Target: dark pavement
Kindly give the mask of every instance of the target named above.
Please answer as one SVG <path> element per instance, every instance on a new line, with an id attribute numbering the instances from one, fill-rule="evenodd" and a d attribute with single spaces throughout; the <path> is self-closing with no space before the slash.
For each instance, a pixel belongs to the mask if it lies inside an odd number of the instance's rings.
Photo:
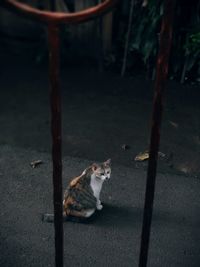
<path id="1" fill-rule="evenodd" d="M 61 74 L 62 104 L 62 127 L 63 155 L 92 160 L 102 161 L 106 158 L 112 158 L 113 162 L 125 166 L 146 169 L 146 162 L 140 163 L 134 161 L 135 155 L 148 149 L 151 124 L 152 101 L 153 97 L 152 82 L 141 77 L 126 77 L 122 78 L 118 75 L 107 73 L 97 73 L 93 70 L 80 68 L 70 69 L 63 68 Z M 50 127 L 49 84 L 47 66 L 39 66 L 26 63 L 20 65 L 20 58 L 17 62 L 9 61 L 2 65 L 0 69 L 0 145 L 5 144 L 49 153 L 51 145 Z M 200 108 L 199 104 L 200 92 L 198 85 L 183 85 L 173 82 L 168 82 L 166 90 L 165 110 L 163 115 L 160 151 L 166 155 L 165 159 L 159 162 L 159 171 L 163 172 L 180 173 L 193 176 L 200 177 Z M 131 148 L 126 150 L 122 149 L 122 144 L 126 144 Z"/>
<path id="2" fill-rule="evenodd" d="M 65 258 L 65 266 L 75 267 L 80 266 L 121 267 L 132 266 L 137 267 L 139 254 L 146 175 L 145 169 L 148 162 L 139 163 L 134 162 L 134 157 L 148 148 L 152 102 L 152 83 L 142 78 L 123 78 L 106 74 L 97 74 L 93 71 L 73 70 L 63 69 L 62 74 L 63 118 L 63 191 L 71 178 L 79 174 L 86 167 L 94 161 L 112 159 L 112 176 L 110 181 L 105 184 L 102 192 L 103 210 L 97 213 L 94 219 L 86 225 L 68 222 L 64 224 Z M 28 64 L 22 65 L 20 61 L 14 64 L 12 58 L 8 62 L 6 56 L 6 64 L 1 64 L 0 77 L 0 207 L 0 267 L 54 266 L 54 231 L 53 224 L 43 223 L 41 219 L 43 213 L 52 212 L 52 188 L 51 147 L 49 105 L 49 86 L 47 68 L 32 66 Z M 200 125 L 199 90 L 198 86 L 182 85 L 169 82 L 162 128 L 160 151 L 166 155 L 164 160 L 159 161 L 159 171 L 157 179 L 155 204 L 149 255 L 149 267 L 200 267 L 200 169 L 199 165 L 200 145 L 199 127 Z M 33 170 L 30 165 L 30 161 L 41 159 L 44 163 Z M 130 149 L 122 150 L 123 143 L 129 145 Z"/>
<path id="3" fill-rule="evenodd" d="M 13 266 L 18 267 L 35 266 L 33 267 L 54 266 L 54 235 L 53 224 L 43 223 L 40 218 L 43 213 L 52 211 L 52 192 L 51 159 L 49 153 L 42 153 L 29 149 L 24 149 L 6 145 L 0 145 L 0 193 L 1 197 L 0 208 L 1 219 L 0 224 L 0 266 L 5 267 Z M 146 175 L 145 171 L 126 167 L 113 163 L 111 180 L 104 184 L 102 195 L 102 200 L 104 204 L 104 209 L 98 213 L 94 219 L 87 224 L 81 224 L 69 222 L 64 223 L 65 261 L 65 266 L 75 267 L 80 266 L 123 266 L 137 266 L 139 254 L 141 227 Z M 165 174 L 158 174 L 157 180 L 154 212 L 148 266 L 155 267 L 200 267 L 200 216 L 200 180 L 196 178 Z M 92 162 L 78 158 L 65 157 L 63 161 L 64 188 L 72 177 L 78 174 Z M 30 166 L 30 161 L 41 159 L 44 163 L 33 170 Z"/>

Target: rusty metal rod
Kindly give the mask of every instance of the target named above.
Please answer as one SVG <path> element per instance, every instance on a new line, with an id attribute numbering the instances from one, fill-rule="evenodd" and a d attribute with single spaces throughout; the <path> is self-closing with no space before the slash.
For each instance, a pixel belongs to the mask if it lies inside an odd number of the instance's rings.
<path id="1" fill-rule="evenodd" d="M 7 8 L 12 11 L 12 10 L 29 18 L 36 19 L 39 21 L 47 23 L 53 23 L 57 24 L 66 23 L 80 23 L 94 19 L 112 10 L 119 0 L 106 0 L 96 6 L 88 8 L 88 9 L 73 13 L 55 12 L 46 11 L 42 10 L 39 10 L 24 3 L 19 2 L 15 0 L 0 0 L 0 5 L 3 7 Z"/>
<path id="2" fill-rule="evenodd" d="M 176 0 L 164 0 L 164 12 L 162 22 L 160 37 L 160 43 L 158 55 L 157 59 L 156 74 L 155 86 L 154 95 L 154 101 L 152 119 L 152 125 L 150 143 L 149 157 L 149 161 L 147 173 L 147 178 L 143 219 L 140 253 L 139 262 L 139 267 L 146 267 L 147 265 L 149 245 L 151 225 L 152 218 L 154 197 L 157 166 L 158 151 L 160 140 L 160 134 L 162 117 L 163 107 L 163 100 L 165 84 L 167 78 L 168 70 L 168 65 L 172 39 L 173 19 Z"/>
<path id="3" fill-rule="evenodd" d="M 39 21 L 44 22 L 48 24 L 49 61 L 50 82 L 51 88 L 50 96 L 51 108 L 51 122 L 52 144 L 53 177 L 53 189 L 54 217 L 55 239 L 55 261 L 56 267 L 63 267 L 63 218 L 62 195 L 62 162 L 61 139 L 61 96 L 59 80 L 59 30 L 58 25 L 62 23 L 79 23 L 94 19 L 106 13 L 114 7 L 118 0 L 106 0 L 95 7 L 89 8 L 86 10 L 71 14 L 67 13 L 42 11 L 31 7 L 25 4 L 12 0 L 1 0 L 0 6 L 4 7 L 10 10 L 28 17 L 29 18 L 34 18 Z M 51 10 L 55 11 L 55 0 L 52 0 L 51 6 Z"/>
<path id="4" fill-rule="evenodd" d="M 63 217 L 62 194 L 62 162 L 61 139 L 61 92 L 59 78 L 59 28 L 51 23 L 48 27 L 49 54 L 49 62 L 50 80 L 51 92 L 50 90 L 51 113 L 51 122 L 52 144 L 52 149 L 53 171 L 53 188 L 54 218 L 55 240 L 55 267 L 63 267 Z"/>

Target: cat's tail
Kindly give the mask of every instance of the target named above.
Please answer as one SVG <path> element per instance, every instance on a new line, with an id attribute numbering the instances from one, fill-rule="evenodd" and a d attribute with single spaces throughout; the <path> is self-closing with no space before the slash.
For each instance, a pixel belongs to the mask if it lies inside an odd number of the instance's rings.
<path id="1" fill-rule="evenodd" d="M 50 214 L 47 213 L 43 214 L 42 215 L 42 221 L 44 222 L 53 223 L 54 221 L 54 214 Z"/>
<path id="2" fill-rule="evenodd" d="M 63 222 L 67 222 L 68 221 L 80 223 L 85 223 L 89 221 L 88 218 L 80 217 L 69 215 L 63 214 Z M 44 213 L 46 214 L 42 214 L 42 221 L 44 222 L 53 223 L 54 221 L 54 214 L 52 214 Z"/>

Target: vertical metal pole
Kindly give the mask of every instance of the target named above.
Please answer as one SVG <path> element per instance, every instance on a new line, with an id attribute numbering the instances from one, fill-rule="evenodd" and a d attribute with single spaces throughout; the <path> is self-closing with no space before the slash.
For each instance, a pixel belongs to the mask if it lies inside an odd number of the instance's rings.
<path id="1" fill-rule="evenodd" d="M 51 106 L 51 121 L 52 143 L 52 149 L 53 171 L 53 186 L 54 190 L 53 194 L 54 208 L 54 217 L 55 239 L 55 267 L 63 267 L 63 218 L 62 195 L 62 162 L 61 139 L 61 93 L 59 79 L 59 29 L 57 25 L 50 24 L 48 27 L 49 49 L 49 65 L 51 88 L 50 96 Z"/>
<path id="2" fill-rule="evenodd" d="M 172 32 L 173 18 L 175 7 L 176 0 L 164 0 L 164 12 L 162 22 L 160 37 L 160 44 L 158 56 L 157 61 L 157 67 L 155 85 L 154 101 L 152 123 L 151 135 L 150 142 L 150 154 L 147 175 L 147 179 L 144 208 L 143 219 L 141 242 L 139 263 L 139 267 L 146 267 L 147 265 L 148 254 L 150 234 L 151 225 L 152 217 L 154 196 L 157 165 L 157 159 L 160 140 L 160 133 L 162 116 L 163 106 L 163 101 L 164 89 L 168 71 L 168 63 L 172 40 Z"/>
<path id="3" fill-rule="evenodd" d="M 129 16 L 128 27 L 126 35 L 125 45 L 123 58 L 123 62 L 121 72 L 121 76 L 123 77 L 125 75 L 127 62 L 128 49 L 129 45 L 130 37 L 131 33 L 131 29 L 133 17 L 133 13 L 134 7 L 136 4 L 136 0 L 131 0 L 130 5 Z"/>

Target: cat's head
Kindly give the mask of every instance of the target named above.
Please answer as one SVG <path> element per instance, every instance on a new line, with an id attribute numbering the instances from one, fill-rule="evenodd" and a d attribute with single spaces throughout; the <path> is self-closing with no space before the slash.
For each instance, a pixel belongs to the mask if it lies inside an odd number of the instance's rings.
<path id="1" fill-rule="evenodd" d="M 99 164 L 95 163 L 93 163 L 92 168 L 93 172 L 95 175 L 95 177 L 103 181 L 109 179 L 110 179 L 111 173 L 111 161 L 109 158 L 108 160 L 104 162 Z"/>

